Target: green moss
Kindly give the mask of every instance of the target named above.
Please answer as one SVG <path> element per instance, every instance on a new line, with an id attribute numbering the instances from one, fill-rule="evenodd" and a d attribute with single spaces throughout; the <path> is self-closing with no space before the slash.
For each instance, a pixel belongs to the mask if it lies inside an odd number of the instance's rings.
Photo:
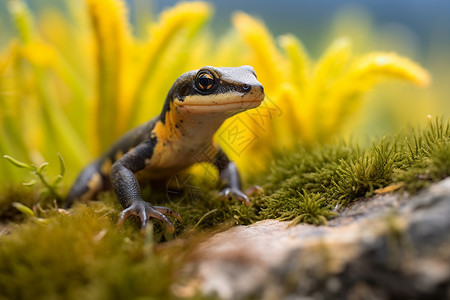
<path id="1" fill-rule="evenodd" d="M 411 128 L 405 138 L 405 145 L 401 154 L 403 164 L 398 167 L 400 168 L 395 169 L 393 177 L 395 182 L 404 182 L 406 190 L 413 193 L 428 186 L 433 182 L 441 180 L 450 175 L 450 121 L 443 122 L 442 120 L 437 119 L 433 122 L 430 121 L 426 129 L 420 132 Z"/>
<path id="2" fill-rule="evenodd" d="M 450 176 L 450 143 L 448 142 L 446 143 L 438 144 L 432 152 L 430 157 L 431 159 L 430 168 L 431 174 L 433 181 L 437 181 Z"/>
<path id="3" fill-rule="evenodd" d="M 363 153 L 359 153 L 353 158 L 348 161 L 342 160 L 336 171 L 336 180 L 333 180 L 333 185 L 332 190 L 334 195 L 341 204 L 346 204 L 360 197 L 371 196 L 375 189 L 381 188 L 392 183 L 392 176 L 397 155 L 395 151 L 396 147 L 388 144 L 383 140 L 377 145 L 373 145 L 371 149 Z"/>
<path id="4" fill-rule="evenodd" d="M 29 222 L 13 230 L 13 234 L 1 237 L 0 250 L 0 298 L 9 299 L 36 299 L 40 298 L 87 299 L 122 299 L 149 296 L 160 298 L 168 298 L 169 284 L 173 281 L 174 271 L 182 259 L 178 256 L 169 260 L 162 255 L 156 255 L 150 243 L 138 235 L 132 227 L 128 226 L 118 230 L 115 225 L 117 211 L 101 202 L 90 206 L 79 205 L 70 216 L 60 215 L 48 219 L 45 223 Z"/>
<path id="5" fill-rule="evenodd" d="M 327 225 L 327 218 L 336 215 L 332 210 L 333 209 L 330 205 L 328 200 L 320 194 L 310 194 L 304 191 L 303 194 L 297 191 L 297 195 L 287 197 L 281 194 L 277 195 L 282 197 L 268 197 L 265 205 L 260 214 L 260 218 L 263 219 L 277 218 L 281 220 L 293 220 L 292 224 L 295 225 L 301 222 L 317 225 Z"/>

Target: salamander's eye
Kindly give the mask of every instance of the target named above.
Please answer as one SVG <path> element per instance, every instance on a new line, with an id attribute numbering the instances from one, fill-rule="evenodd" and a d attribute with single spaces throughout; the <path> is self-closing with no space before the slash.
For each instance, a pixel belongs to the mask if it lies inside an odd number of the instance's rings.
<path id="1" fill-rule="evenodd" d="M 203 92 L 207 92 L 211 91 L 214 85 L 215 79 L 213 75 L 210 72 L 206 71 L 201 71 L 197 76 L 195 82 L 197 89 L 198 89 Z"/>

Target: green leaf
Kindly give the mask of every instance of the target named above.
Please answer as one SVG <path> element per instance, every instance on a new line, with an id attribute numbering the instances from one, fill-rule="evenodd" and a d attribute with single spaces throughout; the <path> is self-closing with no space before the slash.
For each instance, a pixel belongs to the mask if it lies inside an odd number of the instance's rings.
<path id="1" fill-rule="evenodd" d="M 65 173 L 65 163 L 63 158 L 61 154 L 59 152 L 58 154 L 59 161 L 60 167 L 60 174 L 61 178 L 58 182 L 62 179 Z"/>
<path id="2" fill-rule="evenodd" d="M 46 162 L 44 163 L 40 166 L 39 167 L 37 170 L 37 173 L 43 174 L 41 173 L 45 170 L 44 169 L 50 164 Z"/>
<path id="3" fill-rule="evenodd" d="M 34 170 L 34 168 L 33 166 L 22 162 L 15 159 L 10 156 L 6 155 L 2 156 L 7 160 L 14 165 L 19 168 L 25 168 L 30 170 Z"/>
<path id="4" fill-rule="evenodd" d="M 32 180 L 29 182 L 23 183 L 24 186 L 31 187 L 35 185 L 36 184 L 36 180 Z"/>
<path id="5" fill-rule="evenodd" d="M 30 216 L 34 217 L 35 216 L 35 212 L 34 214 L 33 210 L 26 206 L 21 203 L 17 202 L 13 202 L 12 205 L 14 207 L 22 213 L 28 216 Z"/>
<path id="6" fill-rule="evenodd" d="M 54 187 L 62 181 L 63 177 L 62 175 L 58 175 L 54 181 L 52 185 Z"/>

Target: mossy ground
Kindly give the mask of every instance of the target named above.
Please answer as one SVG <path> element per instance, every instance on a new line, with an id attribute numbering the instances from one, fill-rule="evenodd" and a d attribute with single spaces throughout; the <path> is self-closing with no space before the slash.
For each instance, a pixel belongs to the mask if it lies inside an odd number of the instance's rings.
<path id="1" fill-rule="evenodd" d="M 0 216 L 3 225 L 7 226 L 0 238 L 0 299 L 32 298 L 99 299 L 122 299 L 126 298 L 159 299 L 179 298 L 183 296 L 198 297 L 194 294 L 172 289 L 172 283 L 182 281 L 180 270 L 185 262 L 189 260 L 189 254 L 203 236 L 201 232 L 208 232 L 239 224 L 250 224 L 260 220 L 271 218 L 316 224 L 326 224 L 326 220 L 336 214 L 335 209 L 373 194 L 379 189 L 392 185 L 414 193 L 432 183 L 450 175 L 450 123 L 435 120 L 422 130 L 409 129 L 399 134 L 385 137 L 367 147 L 359 147 L 353 143 L 337 143 L 308 150 L 300 146 L 285 153 L 277 154 L 268 172 L 253 178 L 251 183 L 262 184 L 265 193 L 252 197 L 252 205 L 246 207 L 234 200 L 222 200 L 217 193 L 218 187 L 201 177 L 188 178 L 184 189 L 169 195 L 164 191 L 145 189 L 143 195 L 154 203 L 164 204 L 174 209 L 182 215 L 184 222 L 176 225 L 175 235 L 170 235 L 158 221 L 141 235 L 136 221 L 130 220 L 121 228 L 115 228 L 120 208 L 112 193 L 103 193 L 101 201 L 76 205 L 68 216 L 53 209 L 37 212 L 43 219 L 22 216 L 11 207 L 12 202 L 17 201 L 30 206 L 39 195 L 36 191 L 17 187 L 5 190 L 0 199 Z M 161 244 L 161 242 L 176 239 L 174 243 Z"/>

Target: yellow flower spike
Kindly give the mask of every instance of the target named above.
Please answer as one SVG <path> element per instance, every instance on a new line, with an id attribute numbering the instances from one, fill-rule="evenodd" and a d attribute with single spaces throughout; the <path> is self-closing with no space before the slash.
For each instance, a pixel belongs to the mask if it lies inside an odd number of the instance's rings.
<path id="1" fill-rule="evenodd" d="M 300 140 L 304 143 L 312 142 L 309 128 L 310 124 L 305 124 L 304 120 L 300 114 L 301 110 L 301 105 L 298 100 L 299 91 L 296 87 L 286 81 L 280 87 L 277 92 L 273 95 L 276 100 L 266 99 L 260 107 L 240 115 L 229 121 L 232 125 L 234 123 L 239 125 L 239 121 L 247 125 L 248 129 L 241 125 L 240 126 L 242 133 L 241 141 L 252 141 L 247 148 L 238 157 L 233 157 L 236 161 L 238 166 L 250 173 L 259 172 L 266 170 L 268 166 L 265 162 L 271 159 L 273 155 L 273 151 L 285 151 L 291 148 Z M 228 149 L 228 153 L 232 153 L 238 147 L 225 148 L 233 144 L 228 141 L 224 149 Z M 232 128 L 226 123 L 219 131 L 219 135 L 223 130 Z"/>
<path id="2" fill-rule="evenodd" d="M 217 66 L 240 66 L 249 62 L 244 58 L 248 56 L 244 53 L 249 50 L 245 48 L 242 42 L 238 37 L 238 32 L 231 30 L 226 33 L 216 42 L 215 48 L 214 55 L 213 59 Z"/>
<path id="3" fill-rule="evenodd" d="M 97 83 L 97 98 L 95 112 L 97 123 L 97 135 L 92 142 L 99 141 L 98 150 L 104 150 L 113 142 L 121 132 L 121 127 L 123 127 L 122 118 L 118 116 L 118 112 L 127 108 L 120 106 L 120 101 L 123 97 L 123 78 L 126 74 L 124 61 L 127 54 L 127 46 L 130 42 L 130 31 L 128 26 L 127 11 L 123 2 L 118 0 L 86 0 L 94 33 L 96 45 Z"/>
<path id="4" fill-rule="evenodd" d="M 14 21 L 20 41 L 15 62 L 19 63 L 19 58 L 24 58 L 30 63 L 20 65 L 25 67 L 14 68 L 15 75 L 13 80 L 20 91 L 14 99 L 22 103 L 23 99 L 27 99 L 26 112 L 18 110 L 16 117 L 18 125 L 17 138 L 24 140 L 16 143 L 16 147 L 20 148 L 25 154 L 30 156 L 34 153 L 47 152 L 43 149 L 50 149 L 46 144 L 56 145 L 72 155 L 74 163 L 81 163 L 88 155 L 84 144 L 74 130 L 61 108 L 57 100 L 49 89 L 51 80 L 48 76 L 47 67 L 54 65 L 54 48 L 44 43 L 39 37 L 38 33 L 34 31 L 35 26 L 33 17 L 25 2 L 20 0 L 9 0 L 8 5 L 9 11 Z M 29 111 L 40 112 L 29 117 Z"/>
<path id="5" fill-rule="evenodd" d="M 222 66 L 223 64 L 219 62 L 219 58 L 215 56 L 214 47 L 216 41 L 212 35 L 207 33 L 205 33 L 188 40 L 183 46 L 192 51 L 187 51 L 181 50 L 181 53 L 179 55 L 181 59 L 178 59 L 185 68 L 183 71 L 188 71 L 200 68 L 207 65 Z M 224 65 L 228 65 L 229 59 L 228 62 Z M 179 51 L 181 49 L 176 49 Z"/>
<path id="6" fill-rule="evenodd" d="M 266 162 L 271 159 L 273 150 L 285 150 L 292 147 L 301 135 L 301 121 L 297 110 L 292 108 L 297 106 L 298 90 L 291 84 L 286 82 L 281 84 L 280 88 L 273 94 L 273 98 L 266 98 L 258 108 L 247 111 L 228 120 L 224 124 L 217 132 L 216 137 L 221 146 L 232 159 L 235 160 L 239 167 L 250 172 L 261 172 L 267 168 Z"/>
<path id="7" fill-rule="evenodd" d="M 33 40 L 20 47 L 19 50 L 20 55 L 32 64 L 32 65 L 44 68 L 52 67 L 55 63 L 56 54 L 53 48 L 41 41 L 37 40 Z"/>
<path id="8" fill-rule="evenodd" d="M 67 16 L 57 10 L 52 8 L 53 9 L 44 10 L 39 14 L 39 18 L 37 20 L 39 32 L 40 32 L 47 45 L 51 45 L 62 56 L 67 60 L 74 60 L 80 55 L 86 55 L 84 47 L 80 42 L 80 47 L 73 47 L 73 45 L 77 43 L 78 35 L 75 34 L 77 29 L 73 28 L 71 23 L 67 22 Z M 80 66 L 76 66 L 78 69 Z"/>
<path id="9" fill-rule="evenodd" d="M 338 38 L 331 44 L 322 57 L 317 63 L 314 70 L 313 79 L 312 85 L 316 88 L 326 88 L 343 73 L 344 69 L 350 58 L 351 54 L 351 41 L 347 38 Z"/>
<path id="10" fill-rule="evenodd" d="M 284 83 L 280 88 L 276 103 L 278 105 L 280 112 L 280 117 L 276 119 L 273 125 L 274 126 L 273 135 L 277 137 L 276 148 L 282 151 L 293 147 L 300 138 L 304 142 L 311 139 L 308 135 L 310 125 L 305 124 L 303 116 L 301 116 L 302 106 L 302 102 L 299 98 L 300 93 L 298 89 L 289 83 Z M 266 137 L 270 139 L 272 137 Z M 261 148 L 264 145 L 260 145 Z"/>
<path id="11" fill-rule="evenodd" d="M 410 81 L 420 86 L 427 86 L 431 80 L 428 72 L 415 63 L 408 59 L 393 53 L 373 52 L 354 60 L 348 69 L 347 73 L 341 76 L 340 80 L 336 83 L 331 97 L 333 100 L 327 109 L 328 117 L 324 123 L 325 130 L 331 134 L 338 132 L 341 126 L 342 121 L 360 108 L 363 93 L 370 89 L 381 79 L 390 78 Z"/>
<path id="12" fill-rule="evenodd" d="M 18 51 L 18 47 L 16 43 L 12 42 L 8 45 L 8 46 L 6 50 L 1 53 L 0 58 L 0 78 L 4 75 L 7 69 L 8 65 L 16 59 L 16 56 Z"/>
<path id="13" fill-rule="evenodd" d="M 260 108 L 251 110 L 228 119 L 219 129 L 216 133 L 215 139 L 230 158 L 231 160 L 235 161 L 240 168 L 250 171 L 259 171 L 263 169 L 268 157 L 270 159 L 270 151 L 275 147 L 274 143 L 276 142 L 273 138 L 273 123 L 266 119 L 267 112 Z"/>
<path id="14" fill-rule="evenodd" d="M 310 66 L 310 60 L 306 51 L 301 41 L 291 34 L 287 34 L 279 37 L 279 43 L 288 57 L 290 66 L 290 77 L 292 81 L 300 91 L 304 92 L 307 87 L 308 82 L 310 78 L 309 70 Z"/>
<path id="15" fill-rule="evenodd" d="M 313 129 L 316 132 L 312 134 L 319 140 L 323 140 L 328 133 L 323 127 L 325 119 L 329 118 L 329 114 L 334 112 L 330 108 L 333 104 L 334 99 L 329 94 L 332 87 L 344 72 L 351 55 L 351 44 L 349 39 L 345 38 L 339 38 L 332 43 L 323 56 L 316 64 L 307 96 L 307 101 L 311 102 L 306 106 L 311 108 L 311 112 L 307 112 L 311 117 L 310 121 L 314 124 Z"/>
<path id="16" fill-rule="evenodd" d="M 211 43 L 205 40 L 205 35 L 199 36 L 203 39 L 196 37 L 192 39 L 187 39 L 182 35 L 173 39 L 170 47 L 163 53 L 161 54 L 159 60 L 164 63 L 158 63 L 152 71 L 156 76 L 152 76 L 151 80 L 146 84 L 140 96 L 144 101 L 140 101 L 139 110 L 133 121 L 132 127 L 148 120 L 150 116 L 158 115 L 161 111 L 167 93 L 178 76 L 185 72 L 204 66 L 211 62 L 206 63 Z"/>
<path id="17" fill-rule="evenodd" d="M 353 78 L 357 80 L 374 80 L 381 77 L 401 79 L 410 81 L 420 86 L 427 86 L 430 82 L 431 78 L 428 72 L 417 64 L 406 58 L 393 53 L 374 52 L 363 56 L 356 60 L 354 64 L 351 67 L 350 71 Z"/>
<path id="18" fill-rule="evenodd" d="M 127 121 L 127 126 L 130 127 L 136 118 L 142 106 L 142 94 L 147 84 L 154 74 L 154 72 L 161 60 L 161 56 L 166 52 L 171 43 L 183 30 L 187 30 L 186 39 L 192 37 L 200 28 L 212 13 L 212 9 L 209 4 L 202 2 L 180 2 L 175 7 L 162 12 L 159 22 L 151 25 L 150 30 L 149 41 L 145 47 L 146 55 L 145 60 L 142 64 L 142 69 L 136 80 L 136 86 L 131 101 L 132 108 Z"/>
<path id="19" fill-rule="evenodd" d="M 71 32 L 69 27 L 69 23 L 65 21 L 67 17 L 62 14 L 54 9 L 49 9 L 43 11 L 40 15 L 37 20 L 37 25 L 40 32 L 47 42 L 50 43 L 56 47 L 61 51 L 65 53 L 76 49 L 70 49 Z"/>
<path id="20" fill-rule="evenodd" d="M 311 87 L 311 72 L 310 74 L 311 63 L 306 50 L 300 40 L 291 34 L 287 34 L 279 37 L 279 42 L 289 60 L 290 68 L 290 78 L 293 86 L 285 86 L 284 92 L 288 100 L 280 99 L 278 102 L 284 111 L 288 112 L 291 116 L 288 124 L 284 124 L 284 127 L 295 128 L 295 132 L 299 134 L 294 137 L 291 143 L 297 138 L 301 139 L 302 143 L 307 144 L 311 143 L 314 139 L 312 127 L 315 124 L 311 116 L 313 109 L 314 102 L 307 99 L 312 96 L 308 92 Z"/>
<path id="21" fill-rule="evenodd" d="M 242 12 L 238 12 L 233 15 L 232 20 L 233 24 L 243 39 L 250 47 L 254 56 L 252 63 L 256 71 L 261 82 L 264 86 L 266 91 L 270 93 L 274 92 L 285 79 L 286 76 L 282 70 L 286 70 L 285 66 L 286 62 L 276 47 L 275 43 L 273 38 L 263 23 Z"/>

